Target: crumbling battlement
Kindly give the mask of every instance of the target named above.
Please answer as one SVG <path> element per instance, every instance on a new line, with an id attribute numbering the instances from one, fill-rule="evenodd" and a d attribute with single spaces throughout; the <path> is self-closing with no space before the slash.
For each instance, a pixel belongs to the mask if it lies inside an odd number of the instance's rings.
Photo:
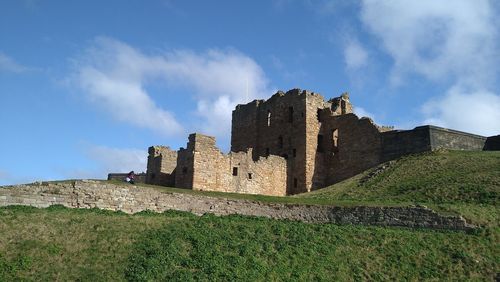
<path id="1" fill-rule="evenodd" d="M 180 149 L 178 156 L 177 165 L 180 170 L 176 177 L 176 186 L 198 190 L 273 195 L 281 196 L 286 195 L 286 160 L 278 156 L 261 157 L 255 162 L 252 157 L 252 148 L 245 152 L 231 152 L 225 156 L 216 146 L 214 137 L 198 134 L 190 134 L 187 149 Z"/>
<path id="2" fill-rule="evenodd" d="M 500 148 L 500 137 L 496 136 L 490 138 L 433 126 L 423 126 L 410 130 L 395 130 L 391 127 L 378 126 L 368 117 L 359 118 L 354 114 L 349 95 L 344 93 L 338 97 L 326 101 L 322 95 L 307 90 L 293 89 L 286 92 L 279 91 L 266 100 L 256 100 L 244 105 L 237 105 L 232 114 L 231 149 L 230 154 L 224 154 L 216 147 L 215 138 L 197 133 L 191 134 L 186 148 L 175 152 L 164 146 L 154 146 L 149 149 L 147 183 L 201 190 L 272 195 L 287 195 L 301 193 L 325 187 L 353 176 L 379 164 L 405 155 L 438 149 L 475 150 L 492 150 Z"/>
<path id="3" fill-rule="evenodd" d="M 150 184 L 158 185 L 173 186 L 175 185 L 175 169 L 177 165 L 177 152 L 172 150 L 166 146 L 153 146 L 148 149 L 149 156 L 148 157 L 147 171 L 146 182 Z"/>

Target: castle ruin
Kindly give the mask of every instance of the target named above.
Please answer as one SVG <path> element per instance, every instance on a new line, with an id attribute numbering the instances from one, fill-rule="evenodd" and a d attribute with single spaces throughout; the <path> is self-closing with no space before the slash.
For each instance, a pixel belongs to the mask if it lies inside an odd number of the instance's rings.
<path id="1" fill-rule="evenodd" d="M 466 150 L 499 150 L 500 136 L 495 136 L 490 138 L 433 126 L 421 126 L 411 130 L 394 130 L 389 127 L 379 127 L 369 117 L 358 118 L 353 112 L 348 93 L 327 101 L 319 94 L 304 90 L 295 89 L 285 92 L 279 91 L 267 100 L 256 100 L 244 105 L 238 105 L 232 114 L 231 153 L 223 154 L 216 146 L 215 138 L 197 133 L 191 134 L 186 147 L 176 151 L 164 146 L 150 146 L 145 183 L 198 190 L 283 196 L 307 192 L 334 184 L 384 162 L 404 155 L 444 148 Z"/>

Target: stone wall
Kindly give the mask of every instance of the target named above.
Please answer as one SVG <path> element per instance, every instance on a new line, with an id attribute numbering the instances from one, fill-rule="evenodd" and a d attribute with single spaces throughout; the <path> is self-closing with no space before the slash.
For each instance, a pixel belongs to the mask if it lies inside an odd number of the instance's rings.
<path id="1" fill-rule="evenodd" d="M 0 206 L 19 205 L 24 205 L 44 208 L 53 205 L 61 205 L 71 208 L 96 208 L 134 213 L 146 210 L 161 212 L 168 210 L 175 210 L 191 212 L 200 215 L 207 213 L 218 215 L 224 215 L 235 214 L 302 221 L 312 223 L 357 224 L 361 225 L 398 226 L 414 228 L 425 228 L 463 230 L 469 230 L 475 228 L 459 216 L 443 216 L 425 207 L 343 207 L 264 203 L 253 201 L 218 198 L 205 196 L 163 192 L 155 189 L 129 185 L 118 185 L 104 182 L 86 181 L 60 183 L 41 183 L 37 185 L 0 186 Z"/>
<path id="2" fill-rule="evenodd" d="M 175 184 L 175 169 L 177 165 L 177 152 L 172 150 L 168 147 L 164 146 L 153 146 L 148 148 L 148 157 L 147 170 L 146 183 L 156 185 L 171 186 L 172 188 Z"/>
<path id="3" fill-rule="evenodd" d="M 253 147 L 253 159 L 256 160 L 260 157 L 271 155 L 283 156 L 287 161 L 287 194 L 294 194 L 306 192 L 314 189 L 323 187 L 327 177 L 325 164 L 322 156 L 318 154 L 318 140 L 321 126 L 320 111 L 324 109 L 330 109 L 333 115 L 339 115 L 352 112 L 352 106 L 346 93 L 339 97 L 326 102 L 320 94 L 298 89 L 293 89 L 285 93 L 280 91 L 267 100 L 257 100 L 245 105 L 238 105 L 233 112 L 231 150 L 235 152 L 245 151 Z"/>
<path id="4" fill-rule="evenodd" d="M 357 174 L 380 163 L 380 155 L 382 144 L 379 131 L 377 127 L 371 119 L 365 118 L 359 119 L 354 113 L 337 116 L 330 113 L 331 112 L 327 110 L 322 113 L 323 124 L 322 122 L 321 133 L 324 136 L 322 145 L 323 149 L 321 154 L 328 169 L 324 172 L 327 176 L 325 186 L 344 180 Z"/>
<path id="5" fill-rule="evenodd" d="M 484 150 L 500 150 L 500 135 L 498 135 L 494 136 L 488 137 L 485 143 Z"/>
<path id="6" fill-rule="evenodd" d="M 186 150 L 179 154 L 179 159 L 178 163 L 179 167 L 183 164 L 192 162 L 192 166 L 188 167 L 192 174 L 192 181 L 190 188 L 188 182 L 182 186 L 196 190 L 214 191 L 240 193 L 271 195 L 286 195 L 287 167 L 287 162 L 284 158 L 277 156 L 260 157 L 254 162 L 252 148 L 244 152 L 232 152 L 227 155 L 223 154 L 216 146 L 215 138 L 199 134 L 191 134 L 189 138 L 189 142 Z M 184 157 L 189 158 L 186 160 L 180 159 Z"/>
<path id="7" fill-rule="evenodd" d="M 486 137 L 444 128 L 428 125 L 417 127 L 411 130 L 400 130 L 390 131 L 382 133 L 383 146 L 382 151 L 382 161 L 392 160 L 405 155 L 440 149 L 461 150 L 472 150 L 479 151 L 484 149 L 487 138 Z"/>
<path id="8" fill-rule="evenodd" d="M 280 91 L 275 94 L 266 101 L 263 100 L 255 101 L 246 105 L 238 105 L 233 112 L 232 125 L 231 152 L 235 152 L 246 151 L 252 147 L 252 156 L 255 162 L 262 157 L 266 157 L 270 155 L 281 156 L 287 160 L 287 174 L 286 187 L 288 195 L 306 191 L 305 186 L 306 141 L 305 137 L 306 127 L 305 119 L 306 111 L 306 98 L 312 93 L 298 89 L 294 89 L 285 93 Z"/>
<path id="9" fill-rule="evenodd" d="M 466 150 L 471 150 L 478 151 L 483 150 L 486 141 L 486 137 L 464 132 L 428 125 L 427 126 L 423 126 L 429 130 L 430 140 L 431 146 L 433 150 L 441 149 Z"/>
<path id="10" fill-rule="evenodd" d="M 124 181 L 128 174 L 129 173 L 109 173 L 108 176 L 107 180 Z M 146 183 L 146 173 L 138 173 L 140 174 L 135 174 L 135 182 L 138 183 Z"/>
<path id="11" fill-rule="evenodd" d="M 430 132 L 426 126 L 421 126 L 411 130 L 398 130 L 383 132 L 381 136 L 382 138 L 382 152 L 381 161 L 386 161 L 395 159 L 405 155 L 418 153 L 432 150 L 430 138 Z"/>
<path id="12" fill-rule="evenodd" d="M 353 176 L 379 164 L 406 155 L 439 149 L 466 150 L 500 150 L 500 136 L 485 137 L 433 126 L 422 126 L 409 130 L 395 130 L 391 127 L 378 126 L 369 118 L 359 118 L 352 113 L 353 108 L 347 93 L 327 101 L 319 94 L 301 89 L 293 89 L 286 92 L 279 91 L 267 100 L 256 100 L 245 105 L 238 105 L 232 114 L 231 153 L 225 155 L 216 147 L 214 138 L 200 134 L 191 134 L 186 149 L 181 148 L 177 153 L 163 146 L 153 146 L 149 150 L 147 183 L 193 189 L 203 190 L 275 195 L 286 195 L 302 193 L 325 187 Z"/>

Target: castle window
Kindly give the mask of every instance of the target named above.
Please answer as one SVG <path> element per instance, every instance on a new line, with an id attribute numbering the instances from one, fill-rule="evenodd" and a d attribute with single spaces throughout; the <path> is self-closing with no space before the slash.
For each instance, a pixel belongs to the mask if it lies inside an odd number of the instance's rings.
<path id="1" fill-rule="evenodd" d="M 298 182 L 297 178 L 294 178 L 294 188 L 297 188 L 298 184 Z"/>
<path id="2" fill-rule="evenodd" d="M 252 173 L 248 173 L 248 179 L 252 179 Z"/>
<path id="3" fill-rule="evenodd" d="M 293 123 L 293 111 L 294 111 L 293 107 L 289 107 L 288 112 L 288 119 L 289 117 L 288 121 L 291 123 Z"/>
<path id="4" fill-rule="evenodd" d="M 338 129 L 334 129 L 332 132 L 333 149 L 334 152 L 338 151 Z"/>
<path id="5" fill-rule="evenodd" d="M 270 154 L 270 149 L 268 148 L 266 148 L 266 156 L 269 156 Z"/>
<path id="6" fill-rule="evenodd" d="M 184 173 L 182 174 L 187 174 L 188 170 L 188 168 L 187 167 L 183 167 L 182 172 Z"/>
<path id="7" fill-rule="evenodd" d="M 268 127 L 271 126 L 271 112 L 272 111 L 268 110 L 267 115 L 267 125 Z"/>
<path id="8" fill-rule="evenodd" d="M 281 136 L 279 136 L 278 141 L 279 148 L 282 149 L 283 147 L 283 137 Z"/>
<path id="9" fill-rule="evenodd" d="M 296 149 L 293 149 L 293 156 L 295 159 L 296 155 Z"/>
<path id="10" fill-rule="evenodd" d="M 321 116 L 320 118 L 321 109 L 317 109 L 317 118 L 318 122 L 321 122 Z"/>
<path id="11" fill-rule="evenodd" d="M 318 135 L 317 140 L 317 152 L 323 152 L 323 135 L 319 134 L 321 135 Z"/>
<path id="12" fill-rule="evenodd" d="M 153 172 L 151 175 L 151 179 L 154 179 L 155 178 L 155 174 Z"/>
<path id="13" fill-rule="evenodd" d="M 232 175 L 235 176 L 239 175 L 238 174 L 238 167 L 233 167 Z"/>
<path id="14" fill-rule="evenodd" d="M 286 161 L 288 158 L 288 154 L 283 154 L 282 156 Z"/>

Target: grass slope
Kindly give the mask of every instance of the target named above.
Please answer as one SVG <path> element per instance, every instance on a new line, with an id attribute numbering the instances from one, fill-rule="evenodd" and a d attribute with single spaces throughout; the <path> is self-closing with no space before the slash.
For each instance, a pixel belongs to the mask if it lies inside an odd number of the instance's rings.
<path id="1" fill-rule="evenodd" d="M 333 186 L 306 194 L 289 197 L 277 197 L 201 192 L 144 185 L 142 189 L 156 189 L 166 192 L 176 192 L 277 202 L 341 205 L 391 205 L 424 204 L 439 210 L 462 214 L 474 223 L 479 223 L 484 226 L 472 234 L 464 233 L 377 227 L 321 225 L 236 216 L 224 217 L 205 216 L 199 217 L 184 213 L 172 212 L 161 214 L 142 213 L 134 215 L 95 210 L 72 210 L 59 207 L 40 209 L 25 207 L 0 207 L 0 281 L 24 280 L 135 281 L 245 280 L 249 281 L 280 280 L 302 281 L 307 280 L 457 280 L 493 280 L 500 270 L 500 233 L 498 200 L 500 191 L 500 152 L 466 152 L 440 151 L 402 158 L 383 170 L 373 169 Z"/>
<path id="2" fill-rule="evenodd" d="M 304 200 L 318 199 L 324 202 L 337 203 L 347 202 L 370 203 L 377 203 L 381 205 L 408 204 L 424 204 L 438 210 L 461 214 L 475 223 L 493 226 L 499 226 L 499 220 L 500 209 L 498 204 L 500 199 L 500 152 L 437 151 L 421 154 L 408 156 L 384 165 L 388 167 L 379 173 L 374 174 L 380 167 L 369 170 L 361 174 L 329 187 L 308 193 L 294 196 Z"/>
<path id="3" fill-rule="evenodd" d="M 231 281 L 235 280 L 254 281 L 365 280 L 485 280 L 492 279 L 499 268 L 498 230 L 484 229 L 473 234 L 392 228 L 311 224 L 237 216 L 221 217 L 209 216 L 197 217 L 186 213 L 172 212 L 161 214 L 144 213 L 132 215 L 94 210 L 73 210 L 57 207 L 42 209 L 19 207 L 0 208 L 0 281 L 22 280 L 139 281 L 181 281 L 208 280 Z"/>

